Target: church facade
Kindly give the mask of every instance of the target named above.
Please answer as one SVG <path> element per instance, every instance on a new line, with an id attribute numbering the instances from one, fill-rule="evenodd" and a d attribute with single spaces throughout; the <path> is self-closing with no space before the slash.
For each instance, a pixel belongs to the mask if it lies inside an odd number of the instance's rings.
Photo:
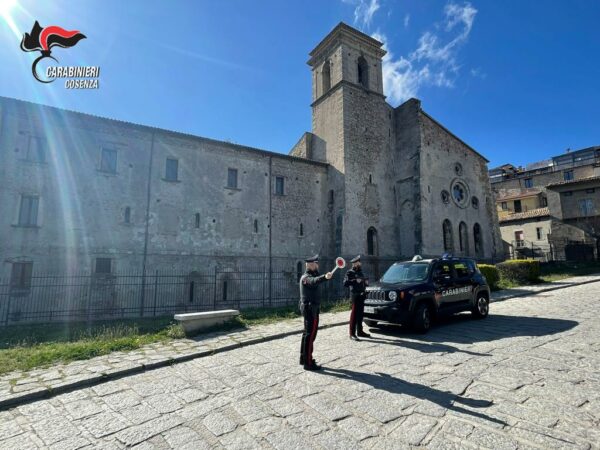
<path id="1" fill-rule="evenodd" d="M 424 112 L 419 101 L 414 98 L 395 108 L 387 103 L 383 92 L 382 58 L 385 53 L 380 42 L 344 24 L 338 24 L 310 54 L 309 65 L 312 71 L 312 131 L 304 134 L 288 155 L 0 97 L 0 279 L 21 282 L 33 273 L 113 273 L 139 269 L 152 274 L 156 270 L 201 271 L 216 264 L 231 272 L 243 265 L 270 271 L 289 270 L 295 274 L 304 256 L 319 253 L 325 257 L 364 255 L 383 260 L 440 255 L 445 251 L 489 261 L 502 253 L 496 210 L 490 188 L 486 159 Z"/>

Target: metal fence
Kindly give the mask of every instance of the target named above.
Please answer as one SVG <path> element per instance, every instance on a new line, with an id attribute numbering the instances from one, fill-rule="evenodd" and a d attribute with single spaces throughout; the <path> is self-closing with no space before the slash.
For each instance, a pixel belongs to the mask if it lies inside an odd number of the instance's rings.
<path id="1" fill-rule="evenodd" d="M 144 274 L 140 271 L 121 272 L 109 274 L 47 274 L 34 272 L 26 285 L 11 285 L 10 279 L 0 279 L 0 326 L 37 322 L 91 321 L 171 315 L 176 313 L 208 311 L 233 308 L 242 309 L 296 305 L 299 297 L 299 280 L 305 265 L 298 259 L 282 259 L 273 262 L 270 273 L 268 263 L 239 265 L 231 264 L 219 265 L 186 272 L 169 270 L 157 270 Z M 334 300 L 347 298 L 348 292 L 343 286 L 344 270 L 335 272 L 334 279 L 322 285 L 322 300 Z M 363 257 L 363 271 L 373 281 L 377 280 L 396 259 Z M 321 260 L 321 273 L 334 268 L 334 260 Z"/>
<path id="2" fill-rule="evenodd" d="M 12 286 L 8 280 L 0 280 L 0 325 L 34 322 L 93 320 L 155 316 L 186 312 L 196 312 L 230 308 L 243 309 L 247 308 L 281 306 L 295 303 L 298 299 L 298 276 L 296 271 L 280 271 L 269 274 L 266 270 L 238 271 L 213 269 L 208 273 L 204 272 L 178 273 L 159 271 L 145 275 L 138 273 L 56 275 L 34 274 L 26 286 Z M 328 298 L 336 289 L 327 289 L 323 292 Z"/>

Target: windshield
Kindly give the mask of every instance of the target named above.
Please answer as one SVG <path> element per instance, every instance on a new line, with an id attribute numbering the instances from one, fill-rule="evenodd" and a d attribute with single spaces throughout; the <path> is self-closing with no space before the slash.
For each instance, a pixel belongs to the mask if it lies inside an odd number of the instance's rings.
<path id="1" fill-rule="evenodd" d="M 391 266 L 386 272 L 381 279 L 382 282 L 391 283 L 399 283 L 425 281 L 427 279 L 429 267 L 429 263 L 399 263 Z"/>

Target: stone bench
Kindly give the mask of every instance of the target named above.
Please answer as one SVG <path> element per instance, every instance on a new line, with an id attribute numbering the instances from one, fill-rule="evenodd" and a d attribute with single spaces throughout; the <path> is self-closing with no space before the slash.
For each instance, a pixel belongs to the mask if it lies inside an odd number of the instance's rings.
<path id="1" fill-rule="evenodd" d="M 179 314 L 174 314 L 174 319 L 181 324 L 186 334 L 190 335 L 213 326 L 221 324 L 241 313 L 237 310 L 229 309 L 231 310 L 224 310 L 204 312 Z"/>

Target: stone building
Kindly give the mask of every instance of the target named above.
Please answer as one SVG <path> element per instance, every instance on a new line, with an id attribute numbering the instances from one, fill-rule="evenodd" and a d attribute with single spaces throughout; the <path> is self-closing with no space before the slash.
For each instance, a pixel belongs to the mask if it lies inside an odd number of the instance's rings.
<path id="1" fill-rule="evenodd" d="M 219 299 L 241 294 L 271 299 L 297 297 L 296 278 L 304 256 L 319 253 L 325 257 L 367 255 L 375 275 L 385 269 L 392 260 L 416 255 L 437 256 L 447 251 L 484 260 L 497 258 L 502 251 L 496 212 L 488 177 L 487 160 L 423 111 L 419 100 L 412 99 L 395 108 L 386 102 L 383 90 L 382 65 L 383 50 L 381 43 L 341 22 L 311 51 L 308 63 L 312 71 L 312 132 L 306 132 L 287 155 L 175 132 L 0 97 L 0 277 L 25 291 L 32 273 L 66 273 L 74 271 L 105 276 L 130 271 L 152 274 L 169 269 L 202 277 L 214 269 L 220 274 L 214 283 L 213 297 Z M 273 284 L 272 273 L 285 273 L 285 283 Z M 251 279 L 239 274 L 249 268 L 258 275 Z"/>
<path id="2" fill-rule="evenodd" d="M 507 164 L 490 170 L 490 178 L 495 196 L 502 237 L 507 257 L 533 257 L 544 260 L 591 259 L 598 256 L 598 245 L 600 234 L 600 145 L 555 156 L 550 159 L 530 164 L 524 168 Z"/>

